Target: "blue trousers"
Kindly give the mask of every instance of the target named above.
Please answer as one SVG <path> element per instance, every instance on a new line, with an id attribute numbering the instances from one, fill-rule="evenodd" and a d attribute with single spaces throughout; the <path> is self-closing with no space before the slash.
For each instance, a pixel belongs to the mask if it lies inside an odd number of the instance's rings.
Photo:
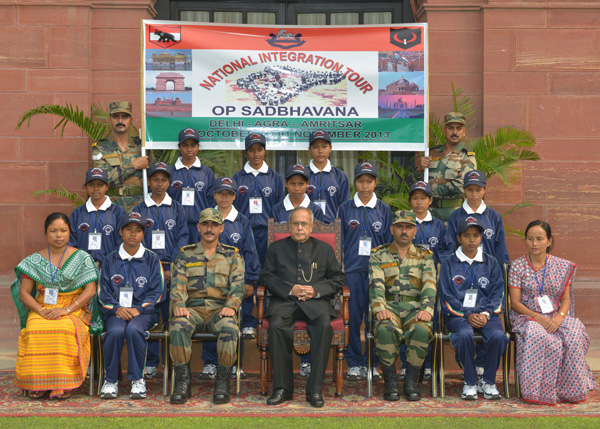
<path id="1" fill-rule="evenodd" d="M 349 310 L 349 345 L 345 355 L 347 361 L 348 367 L 367 366 L 367 355 L 366 346 L 363 354 L 362 348 L 360 328 L 364 320 L 365 328 L 364 334 L 366 339 L 369 328 L 368 312 L 369 300 L 368 290 L 369 286 L 368 276 L 368 272 L 352 272 L 346 274 L 347 285 L 350 291 Z M 373 366 L 376 367 L 379 363 L 373 347 Z"/>
<path id="2" fill-rule="evenodd" d="M 118 379 L 119 364 L 121 357 L 124 341 L 127 341 L 128 355 L 128 363 L 127 378 L 130 380 L 138 380 L 143 378 L 143 372 L 146 355 L 147 343 L 145 339 L 144 332 L 151 328 L 158 320 L 158 313 L 152 314 L 141 314 L 128 321 L 116 317 L 116 315 L 110 315 L 105 318 L 106 331 L 103 335 L 103 346 L 106 374 L 106 380 L 112 383 L 116 383 Z"/>
<path id="3" fill-rule="evenodd" d="M 483 327 L 476 330 L 469 324 L 466 318 L 455 316 L 446 316 L 446 321 L 450 334 L 451 345 L 455 348 L 457 354 L 464 369 L 464 376 L 465 384 L 472 385 L 477 385 L 477 376 L 475 367 L 476 345 L 474 339 L 475 330 L 481 333 L 483 337 L 483 344 L 486 354 L 485 358 L 483 379 L 486 383 L 495 384 L 496 374 L 502 356 L 508 343 L 508 338 L 505 334 L 501 321 L 498 316 L 492 315 L 487 323 Z"/>
<path id="4" fill-rule="evenodd" d="M 148 343 L 148 350 L 146 362 L 146 366 L 157 367 L 160 362 L 160 357 L 162 356 L 163 367 L 166 359 L 164 355 L 164 348 L 160 346 L 160 341 L 152 341 Z M 166 326 L 170 325 L 169 324 L 169 299 L 167 295 L 167 300 L 158 306 L 158 311 L 162 319 L 162 323 Z"/>
<path id="5" fill-rule="evenodd" d="M 263 267 L 265 262 L 266 257 L 266 253 L 268 245 L 268 227 L 253 227 L 252 229 L 255 241 L 256 249 L 258 254 L 259 260 L 261 267 Z"/>

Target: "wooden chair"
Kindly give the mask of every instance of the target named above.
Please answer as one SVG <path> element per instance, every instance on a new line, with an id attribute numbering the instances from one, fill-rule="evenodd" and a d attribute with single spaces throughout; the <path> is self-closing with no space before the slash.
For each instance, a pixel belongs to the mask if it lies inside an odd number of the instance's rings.
<path id="1" fill-rule="evenodd" d="M 349 338 L 349 314 L 348 301 L 350 297 L 349 289 L 345 285 L 340 292 L 333 300 L 333 305 L 339 315 L 330 322 L 333 329 L 333 338 L 330 346 L 335 348 L 334 371 L 333 376 L 336 388 L 335 396 L 341 396 L 343 387 L 343 367 L 344 353 L 348 346 Z M 259 286 L 257 291 L 258 305 L 258 328 L 257 343 L 260 353 L 260 392 L 263 396 L 268 394 L 268 379 L 270 372 L 269 358 L 268 331 L 269 321 L 264 316 L 266 290 L 265 286 Z M 334 224 L 325 224 L 315 220 L 311 237 L 324 241 L 332 246 L 339 261 L 341 261 L 341 219 L 336 219 Z M 296 321 L 294 332 L 294 351 L 299 354 L 307 354 L 310 350 L 310 338 L 307 331 L 307 325 L 305 321 Z M 289 225 L 276 223 L 271 217 L 268 222 L 268 244 L 289 236 Z"/>
<path id="2" fill-rule="evenodd" d="M 450 337 L 441 309 L 441 302 L 439 292 L 436 301 L 439 317 L 439 327 L 438 331 L 434 336 L 435 339 L 433 360 L 438 362 L 433 366 L 437 368 L 437 375 L 440 379 L 435 384 L 439 384 L 440 397 L 445 398 L 444 352 L 444 343 L 450 343 Z M 510 354 L 508 345 L 502 357 L 502 367 L 503 379 L 504 395 L 507 399 L 510 398 L 509 383 L 509 373 L 508 373 Z M 474 338 L 476 344 L 483 344 L 483 336 L 476 332 Z M 434 384 L 433 379 L 437 376 L 432 370 L 432 389 Z M 438 264 L 438 282 L 439 280 L 439 273 L 441 264 Z M 506 285 L 507 281 L 506 277 L 504 278 L 505 286 L 505 292 L 507 287 Z M 509 334 L 505 331 L 505 335 L 509 338 Z M 508 307 L 505 307 L 506 314 Z M 437 397 L 437 392 L 433 395 Z"/>
<path id="3" fill-rule="evenodd" d="M 516 360 L 518 333 L 513 332 L 508 310 L 511 308 L 511 302 L 508 287 L 508 274 L 510 269 L 510 265 L 505 263 L 503 266 L 503 273 L 505 281 L 505 291 L 507 306 L 507 311 L 504 312 L 504 326 L 510 340 L 507 346 L 509 359 L 503 360 L 504 371 L 510 375 L 510 357 L 512 356 L 515 366 L 514 370 L 515 386 L 515 394 L 517 398 L 521 398 L 519 375 L 516 368 Z"/>

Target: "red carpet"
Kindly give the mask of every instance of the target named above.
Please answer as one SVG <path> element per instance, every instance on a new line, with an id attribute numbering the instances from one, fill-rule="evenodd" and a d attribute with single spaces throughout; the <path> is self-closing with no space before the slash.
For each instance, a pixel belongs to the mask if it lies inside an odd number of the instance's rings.
<path id="1" fill-rule="evenodd" d="M 193 375 L 193 398 L 184 406 L 174 406 L 161 394 L 162 374 L 153 380 L 148 381 L 149 392 L 146 400 L 133 401 L 128 398 L 131 383 L 126 380 L 121 383 L 119 399 L 113 400 L 100 400 L 97 396 L 87 397 L 87 382 L 67 401 L 45 399 L 33 400 L 22 396 L 20 389 L 13 385 L 13 372 L 0 372 L 0 416 L 151 416 L 161 417 L 178 416 L 284 416 L 322 417 L 331 416 L 418 416 L 493 417 L 571 416 L 600 417 L 600 399 L 597 391 L 589 392 L 587 402 L 579 404 L 560 404 L 554 407 L 527 404 L 513 396 L 514 387 L 511 383 L 511 398 L 492 401 L 481 399 L 472 402 L 460 400 L 459 395 L 463 385 L 458 372 L 447 372 L 445 398 L 432 398 L 429 383 L 425 383 L 422 389 L 423 400 L 411 403 L 404 400 L 397 402 L 387 402 L 382 399 L 383 382 L 374 384 L 374 398 L 366 398 L 366 382 L 344 383 L 344 396 L 335 399 L 330 375 L 326 377 L 325 407 L 316 410 L 304 401 L 304 390 L 305 380 L 297 378 L 294 400 L 275 407 L 266 407 L 266 398 L 260 395 L 258 374 L 249 374 L 247 379 L 242 380 L 242 391 L 240 397 L 233 396 L 230 404 L 216 406 L 212 404 L 213 381 L 198 381 L 198 374 Z M 600 379 L 600 372 L 595 372 L 596 378 Z M 501 384 L 498 378 L 499 390 Z"/>

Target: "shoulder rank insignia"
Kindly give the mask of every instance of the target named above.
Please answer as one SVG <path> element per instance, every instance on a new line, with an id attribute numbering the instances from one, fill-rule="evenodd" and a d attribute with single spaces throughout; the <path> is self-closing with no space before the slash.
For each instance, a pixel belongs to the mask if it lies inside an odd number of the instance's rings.
<path id="1" fill-rule="evenodd" d="M 199 266 L 204 266 L 204 262 L 200 261 L 201 262 L 186 263 L 186 268 L 194 267 Z"/>
<path id="2" fill-rule="evenodd" d="M 467 155 L 470 156 L 475 156 L 476 155 L 475 152 L 467 152 Z"/>
<path id="3" fill-rule="evenodd" d="M 397 267 L 398 266 L 397 262 L 393 262 L 389 263 L 381 264 L 380 267 L 382 269 L 393 267 Z"/>

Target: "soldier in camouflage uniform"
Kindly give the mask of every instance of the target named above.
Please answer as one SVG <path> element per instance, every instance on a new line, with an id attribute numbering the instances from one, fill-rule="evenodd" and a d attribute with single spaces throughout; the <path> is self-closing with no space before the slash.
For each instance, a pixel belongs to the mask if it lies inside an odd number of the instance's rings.
<path id="1" fill-rule="evenodd" d="M 395 367 L 395 361 L 399 353 L 401 338 L 405 338 L 407 345 L 407 365 L 404 386 L 404 392 L 408 401 L 417 401 L 421 399 L 417 382 L 421 367 L 428 353 L 428 346 L 432 338 L 432 319 L 436 294 L 436 274 L 433 253 L 421 245 L 415 245 L 411 243 L 417 231 L 415 214 L 408 211 L 396 211 L 391 229 L 395 242 L 374 248 L 370 257 L 370 286 L 369 291 L 370 305 L 374 320 L 373 327 L 376 349 L 385 382 L 384 400 L 395 401 L 399 399 L 398 380 Z"/>
<path id="2" fill-rule="evenodd" d="M 431 210 L 433 216 L 446 222 L 452 212 L 462 205 L 464 195 L 463 188 L 464 174 L 477 168 L 474 152 L 469 152 L 463 144 L 466 135 L 465 116 L 460 112 L 451 112 L 445 115 L 444 126 L 444 133 L 446 137 L 446 144 L 437 146 L 430 149 L 429 156 L 423 156 L 417 159 L 415 181 L 423 180 L 423 173 L 425 168 L 429 168 L 429 182 L 433 189 L 433 202 Z"/>
<path id="3" fill-rule="evenodd" d="M 230 398 L 229 389 L 229 380 L 232 367 L 236 359 L 236 350 L 239 334 L 239 328 L 236 314 L 241 304 L 244 286 L 244 261 L 237 248 L 219 243 L 218 238 L 224 228 L 222 215 L 218 209 L 208 208 L 201 212 L 198 227 L 201 237 L 200 243 L 183 247 L 174 264 L 170 296 L 173 313 L 169 329 L 170 353 L 174 365 L 175 375 L 175 386 L 170 402 L 174 404 L 184 404 L 191 395 L 191 379 L 189 367 L 191 356 L 191 338 L 194 332 L 208 331 L 218 336 L 217 345 L 218 365 L 214 391 L 213 402 L 217 404 L 228 403 Z"/>
<path id="4" fill-rule="evenodd" d="M 103 139 L 93 144 L 93 150 L 92 154 L 93 166 L 103 168 L 108 172 L 109 188 L 105 195 L 110 196 L 112 202 L 122 206 L 128 213 L 137 205 L 143 201 L 142 170 L 148 168 L 150 163 L 154 163 L 154 156 L 141 156 L 141 142 L 139 138 L 133 138 L 129 136 L 129 130 L 132 118 L 131 117 L 132 108 L 131 103 L 124 101 L 114 101 L 109 104 L 110 124 L 112 130 L 111 139 Z"/>

